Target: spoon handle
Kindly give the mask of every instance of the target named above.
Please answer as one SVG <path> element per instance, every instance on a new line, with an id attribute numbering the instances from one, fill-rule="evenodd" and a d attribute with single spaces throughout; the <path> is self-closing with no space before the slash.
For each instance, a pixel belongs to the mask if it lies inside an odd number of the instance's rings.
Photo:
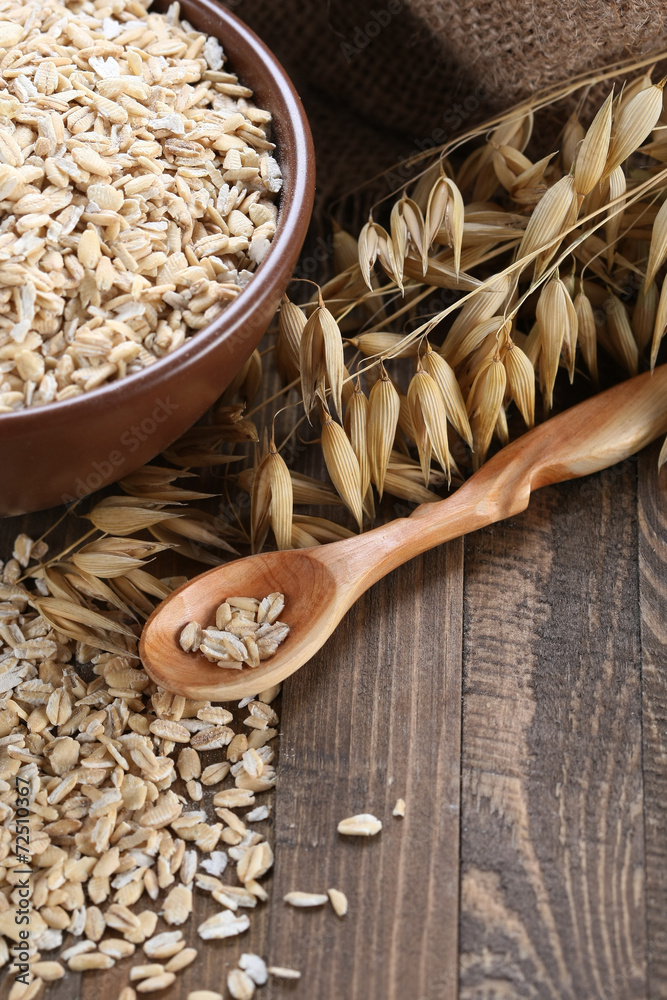
<path id="1" fill-rule="evenodd" d="M 486 463 L 450 497 L 435 503 L 422 504 L 407 518 L 400 518 L 355 539 L 356 551 L 349 542 L 339 543 L 341 557 L 346 559 L 349 576 L 357 575 L 358 584 L 357 595 L 393 569 L 428 549 L 489 524 L 519 513 L 528 506 L 531 492 L 538 487 L 597 472 L 627 458 L 667 431 L 667 364 L 652 372 L 638 375 L 567 410 L 531 430 L 501 450 Z"/>

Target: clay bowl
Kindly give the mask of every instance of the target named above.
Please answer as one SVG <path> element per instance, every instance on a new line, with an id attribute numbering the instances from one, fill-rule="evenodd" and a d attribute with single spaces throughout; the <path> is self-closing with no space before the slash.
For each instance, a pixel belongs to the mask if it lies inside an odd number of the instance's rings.
<path id="1" fill-rule="evenodd" d="M 279 204 L 278 226 L 270 249 L 252 282 L 215 322 L 147 370 L 68 401 L 0 416 L 0 515 L 19 514 L 71 501 L 123 477 L 160 453 L 199 418 L 227 386 L 254 350 L 269 324 L 294 269 L 308 228 L 314 195 L 315 169 L 312 141 L 304 109 L 284 69 L 261 40 L 236 17 L 212 0 L 181 0 L 181 12 L 196 28 L 221 39 L 231 67 L 254 92 L 257 103 L 273 113 L 276 155 L 281 164 L 284 181 Z M 151 9 L 165 12 L 169 3 L 158 0 Z"/>

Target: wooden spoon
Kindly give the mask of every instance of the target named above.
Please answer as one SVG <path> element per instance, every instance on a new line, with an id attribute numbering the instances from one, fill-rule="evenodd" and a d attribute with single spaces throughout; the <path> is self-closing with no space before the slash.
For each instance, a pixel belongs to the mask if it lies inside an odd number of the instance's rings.
<path id="1" fill-rule="evenodd" d="M 308 549 L 271 552 L 243 558 L 208 571 L 179 588 L 157 607 L 143 628 L 139 652 L 147 672 L 160 686 L 189 698 L 225 701 L 257 694 L 293 674 L 317 652 L 358 597 L 396 567 L 432 547 L 525 510 L 533 489 L 599 471 L 628 457 L 667 431 L 667 364 L 652 373 L 641 374 L 546 421 L 499 451 L 449 498 L 419 506 L 409 517 L 398 519 L 353 538 Z M 228 596 L 250 596 L 261 598 L 275 591 L 286 595 L 282 617 L 292 630 L 273 656 L 257 667 L 234 670 L 219 667 L 197 654 L 184 652 L 179 645 L 180 630 L 194 618 L 204 627 L 214 622 L 216 607 Z"/>

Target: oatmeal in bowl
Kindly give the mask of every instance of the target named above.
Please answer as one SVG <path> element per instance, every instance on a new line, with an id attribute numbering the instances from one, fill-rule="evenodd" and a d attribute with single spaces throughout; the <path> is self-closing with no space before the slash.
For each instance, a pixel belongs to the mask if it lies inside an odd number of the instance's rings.
<path id="1" fill-rule="evenodd" d="M 10 474 L 0 488 L 0 509 L 4 514 L 64 501 L 124 475 L 160 451 L 206 409 L 246 361 L 263 332 L 289 278 L 305 234 L 313 193 L 312 147 L 302 107 L 283 71 L 259 40 L 224 9 L 203 0 L 153 10 L 139 0 L 52 0 L 23 4 L 5 0 L 0 7 L 0 461 Z M 26 453 L 40 459 L 39 478 L 26 469 Z"/>

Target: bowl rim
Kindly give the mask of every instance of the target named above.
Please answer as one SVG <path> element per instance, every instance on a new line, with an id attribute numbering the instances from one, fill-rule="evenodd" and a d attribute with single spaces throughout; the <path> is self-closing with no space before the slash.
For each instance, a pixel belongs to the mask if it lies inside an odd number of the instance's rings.
<path id="1" fill-rule="evenodd" d="M 239 44 L 253 49 L 257 57 L 257 68 L 253 75 L 263 81 L 275 102 L 284 106 L 283 123 L 290 123 L 287 130 L 289 155 L 279 161 L 283 170 L 291 158 L 288 180 L 281 189 L 276 230 L 266 255 L 251 281 L 209 326 L 193 333 L 179 348 L 140 371 L 70 399 L 0 414 L 0 427 L 4 433 L 26 434 L 38 428 L 45 418 L 56 424 L 66 424 L 143 392 L 149 386 L 154 389 L 177 368 L 182 368 L 185 376 L 189 364 L 212 350 L 218 349 L 241 331 L 248 312 L 260 309 L 281 279 L 285 266 L 283 254 L 295 239 L 302 243 L 309 225 L 315 190 L 315 160 L 312 136 L 304 107 L 290 78 L 280 62 L 263 41 L 237 16 L 213 0 L 182 0 L 181 17 L 191 21 L 196 29 L 219 39 L 224 49 L 230 36 L 234 36 L 233 49 Z M 196 27 L 197 15 L 201 12 L 219 23 L 215 31 Z M 234 56 L 230 66 L 234 69 Z"/>

